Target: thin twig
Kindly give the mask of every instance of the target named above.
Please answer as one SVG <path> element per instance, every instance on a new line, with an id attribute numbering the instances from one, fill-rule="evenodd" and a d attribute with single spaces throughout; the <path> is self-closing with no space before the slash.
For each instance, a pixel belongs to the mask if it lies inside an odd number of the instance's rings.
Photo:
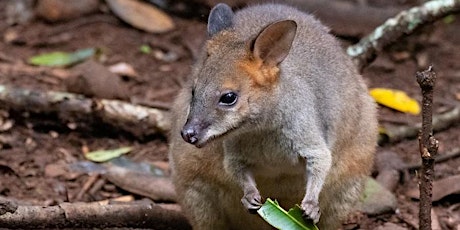
<path id="1" fill-rule="evenodd" d="M 437 140 L 433 137 L 432 132 L 433 97 L 433 90 L 436 80 L 436 74 L 431 66 L 428 69 L 422 72 L 416 72 L 416 78 L 421 89 L 423 98 L 422 101 L 422 127 L 419 136 L 419 144 L 422 162 L 422 166 L 420 178 L 420 193 L 419 216 L 419 225 L 421 230 L 431 230 L 431 219 L 432 197 L 432 186 L 434 170 L 434 161 L 439 144 Z"/>
<path id="2" fill-rule="evenodd" d="M 91 197 L 95 197 L 95 195 L 106 183 L 106 179 L 104 178 L 99 178 L 92 186 L 89 190 L 88 193 Z"/>
<path id="3" fill-rule="evenodd" d="M 93 174 L 95 175 L 90 175 L 89 177 L 83 185 L 83 186 L 72 201 L 81 201 L 83 197 L 97 180 L 99 179 L 100 175 L 98 174 Z"/>
<path id="4" fill-rule="evenodd" d="M 460 10 L 460 0 L 433 0 L 426 2 L 420 6 L 414 7 L 408 10 L 400 12 L 399 14 L 392 18 L 388 19 L 385 23 L 378 27 L 369 35 L 361 39 L 358 43 L 347 48 L 348 55 L 354 58 L 355 63 L 358 67 L 361 70 L 372 62 L 375 58 L 378 52 L 382 51 L 384 47 L 394 42 L 403 35 L 412 33 L 413 31 L 422 26 Z"/>

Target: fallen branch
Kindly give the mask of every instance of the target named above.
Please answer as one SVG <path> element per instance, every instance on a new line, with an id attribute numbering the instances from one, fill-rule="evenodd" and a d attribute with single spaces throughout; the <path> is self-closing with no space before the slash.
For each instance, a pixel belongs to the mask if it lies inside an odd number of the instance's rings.
<path id="1" fill-rule="evenodd" d="M 433 0 L 426 2 L 420 6 L 414 7 L 408 10 L 400 12 L 399 14 L 394 17 L 389 19 L 383 24 L 375 29 L 372 33 L 361 39 L 358 43 L 347 48 L 347 54 L 353 58 L 357 67 L 361 70 L 368 65 L 375 59 L 377 52 L 381 52 L 384 47 L 392 43 L 405 34 L 409 34 L 421 26 L 446 16 L 455 12 L 460 11 L 460 0 Z"/>
<path id="2" fill-rule="evenodd" d="M 405 139 L 414 138 L 418 135 L 418 133 L 422 126 L 422 123 L 418 123 L 412 126 L 405 125 L 403 126 L 390 126 L 384 127 L 384 133 L 380 134 L 379 140 L 379 144 L 390 143 L 394 143 Z M 433 131 L 438 132 L 449 128 L 456 124 L 459 124 L 460 120 L 460 106 L 458 106 L 444 113 L 435 115 L 433 117 Z"/>
<path id="3" fill-rule="evenodd" d="M 0 215 L 0 228 L 21 228 L 25 229 L 34 228 L 40 228 L 44 229 L 55 228 L 75 227 L 84 228 L 104 228 L 113 227 L 136 228 L 167 229 L 192 229 L 185 217 L 178 211 L 162 208 L 158 205 L 152 204 L 124 204 L 102 205 L 95 203 L 64 203 L 59 205 L 46 207 L 38 206 L 28 206 L 20 205 L 13 211 Z"/>
<path id="4" fill-rule="evenodd" d="M 117 166 L 112 164 L 107 166 L 106 165 L 107 171 L 103 176 L 109 181 L 119 187 L 134 194 L 141 195 L 149 198 L 156 201 L 158 200 L 165 201 L 176 201 L 176 194 L 175 189 L 170 177 L 155 176 L 150 173 L 141 172 L 127 169 L 127 168 Z"/>
<path id="5" fill-rule="evenodd" d="M 446 153 L 442 154 L 437 154 L 434 159 L 435 163 L 440 163 L 448 160 L 453 159 L 457 157 L 460 157 L 460 148 L 455 148 L 450 151 Z M 404 171 L 402 170 L 416 170 L 422 167 L 422 166 L 421 162 L 418 163 L 408 164 L 398 170 Z"/>
<path id="6" fill-rule="evenodd" d="M 6 213 L 13 213 L 18 209 L 18 205 L 15 201 L 6 199 L 2 197 L 1 199 L 0 197 L 0 216 L 5 214 Z"/>
<path id="7" fill-rule="evenodd" d="M 395 15 L 402 10 L 402 8 L 390 7 L 383 8 L 370 6 L 366 4 L 357 4 L 352 2 L 344 1 L 305 0 L 273 0 L 272 2 L 282 3 L 292 5 L 300 9 L 313 14 L 321 20 L 325 24 L 330 27 L 334 33 L 343 36 L 356 36 L 360 37 L 371 32 L 377 26 L 384 22 L 386 19 Z M 267 2 L 263 0 L 227 1 L 229 0 L 164 0 L 145 0 L 170 13 L 184 17 L 195 18 L 206 21 L 209 13 L 209 10 L 219 2 L 223 2 L 236 9 L 240 8 L 244 5 L 252 5 Z"/>
<path id="8" fill-rule="evenodd" d="M 90 122 L 95 123 L 102 122 L 130 133 L 137 137 L 143 137 L 155 134 L 165 134 L 170 128 L 169 112 L 163 110 L 136 105 L 131 104 L 123 101 L 88 98 L 81 95 L 62 92 L 50 91 L 31 90 L 12 86 L 0 85 L 0 107 L 17 111 L 26 111 L 34 113 L 57 114 L 60 120 L 66 122 Z"/>
<path id="9" fill-rule="evenodd" d="M 431 230 L 431 219 L 432 197 L 432 186 L 434 170 L 434 161 L 438 148 L 439 144 L 432 134 L 432 124 L 433 90 L 436 80 L 436 75 L 431 66 L 428 69 L 422 72 L 416 72 L 416 78 L 421 89 L 423 98 L 422 101 L 422 127 L 420 131 L 419 138 L 420 151 L 422 163 L 420 182 L 419 224 L 421 230 Z"/>

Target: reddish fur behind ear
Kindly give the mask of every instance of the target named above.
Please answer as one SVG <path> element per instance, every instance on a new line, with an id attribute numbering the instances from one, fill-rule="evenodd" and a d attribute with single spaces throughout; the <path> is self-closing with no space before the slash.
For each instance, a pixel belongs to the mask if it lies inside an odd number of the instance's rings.
<path id="1" fill-rule="evenodd" d="M 256 59 L 254 60 L 244 60 L 238 63 L 239 67 L 246 73 L 250 76 L 254 83 L 258 86 L 268 86 L 272 85 L 277 82 L 279 74 L 279 69 L 277 65 L 273 66 L 265 65 L 261 59 Z"/>
<path id="2" fill-rule="evenodd" d="M 262 30 L 248 46 L 248 53 L 249 57 L 239 63 L 239 67 L 251 77 L 256 86 L 270 86 L 277 82 L 280 70 L 278 66 L 287 56 L 289 53 L 296 34 L 297 26 L 296 22 L 291 20 L 285 20 L 272 23 Z"/>

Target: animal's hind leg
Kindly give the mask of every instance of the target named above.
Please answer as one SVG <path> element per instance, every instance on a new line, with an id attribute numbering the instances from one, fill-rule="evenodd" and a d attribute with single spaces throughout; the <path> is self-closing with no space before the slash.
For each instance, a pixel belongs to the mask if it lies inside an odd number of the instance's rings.
<path id="1" fill-rule="evenodd" d="M 218 199 L 218 193 L 208 186 L 205 185 L 201 186 L 196 186 L 199 184 L 194 182 L 194 186 L 186 188 L 182 190 L 183 194 L 181 204 L 183 210 L 195 230 L 203 230 L 228 229 L 228 225 L 226 219 L 222 214 L 222 210 L 219 206 Z M 215 197 L 211 195 L 215 193 Z"/>
<path id="2" fill-rule="evenodd" d="M 319 229 L 324 230 L 335 230 L 339 228 L 343 219 L 354 209 L 361 195 L 363 188 L 364 177 L 359 177 L 357 178 L 351 178 L 346 181 L 336 182 L 338 183 L 326 184 L 323 188 L 324 192 L 320 194 L 320 206 L 322 215 L 318 224 Z"/>

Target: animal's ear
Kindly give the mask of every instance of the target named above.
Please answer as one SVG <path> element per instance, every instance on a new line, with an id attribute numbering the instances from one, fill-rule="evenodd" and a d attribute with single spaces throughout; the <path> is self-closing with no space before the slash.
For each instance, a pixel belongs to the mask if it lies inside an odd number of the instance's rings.
<path id="1" fill-rule="evenodd" d="M 262 30 L 253 41 L 251 45 L 251 50 L 255 58 L 262 60 L 263 64 L 269 66 L 275 66 L 284 60 L 289 53 L 296 33 L 297 27 L 297 23 L 292 20 L 285 20 L 277 22 L 271 24 Z"/>
<path id="2" fill-rule="evenodd" d="M 217 33 L 232 26 L 233 24 L 233 20 L 234 14 L 231 8 L 227 5 L 223 3 L 219 3 L 214 7 L 212 9 L 209 16 L 208 21 L 208 35 L 211 37 Z"/>

